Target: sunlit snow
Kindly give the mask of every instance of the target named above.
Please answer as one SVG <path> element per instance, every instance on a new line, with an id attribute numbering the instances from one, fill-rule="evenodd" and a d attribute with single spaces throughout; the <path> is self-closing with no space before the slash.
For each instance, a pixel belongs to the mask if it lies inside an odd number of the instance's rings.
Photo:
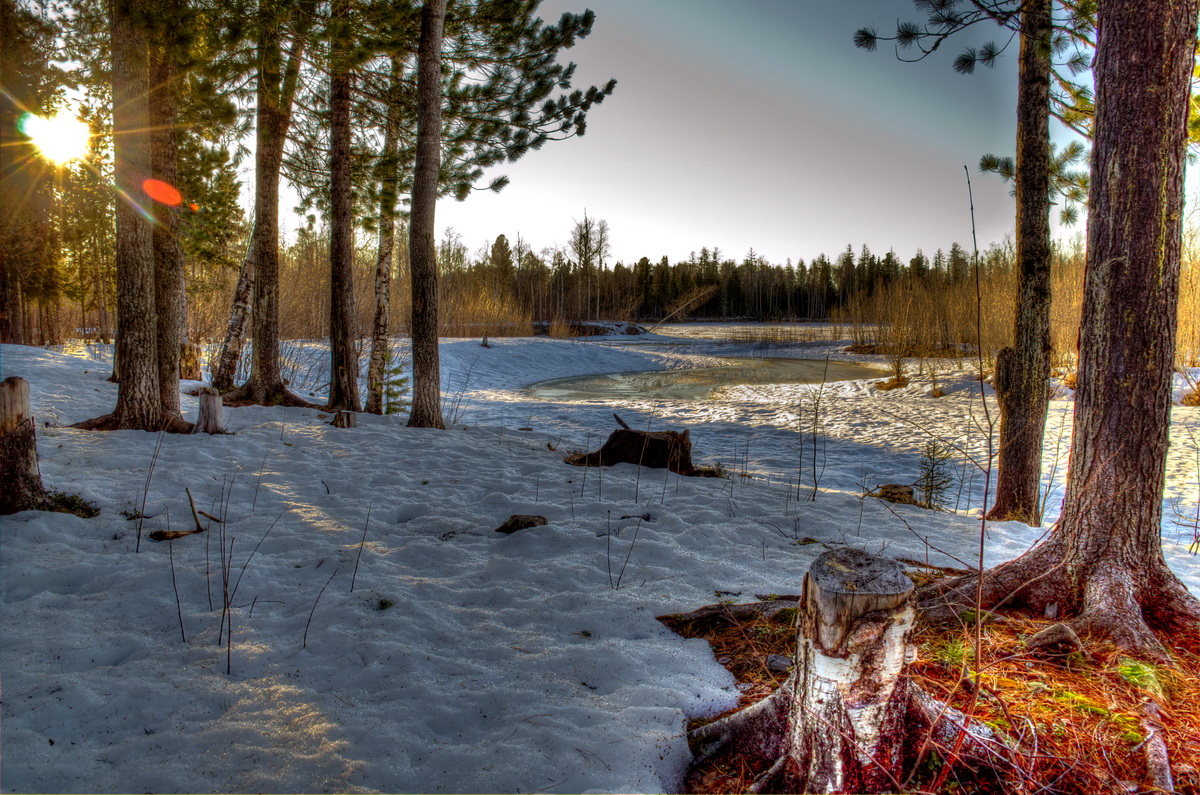
<path id="1" fill-rule="evenodd" d="M 984 476 L 958 459 L 963 484 L 950 496 L 957 515 L 860 499 L 873 484 L 913 482 L 922 444 L 936 436 L 981 459 L 985 446 L 979 387 L 968 364 L 935 363 L 945 398 L 931 398 L 930 362 L 908 362 L 911 386 L 885 394 L 863 380 L 814 385 L 726 385 L 710 400 L 635 399 L 546 402 L 526 387 L 566 376 L 716 366 L 726 357 L 832 358 L 887 369 L 882 357 L 851 357 L 840 343 L 724 345 L 695 337 L 668 346 L 539 338 L 448 341 L 441 346 L 448 432 L 405 428 L 406 417 L 360 416 L 357 429 L 335 430 L 320 411 L 255 407 L 225 410 L 232 436 L 164 436 L 146 489 L 157 434 L 82 432 L 62 426 L 110 411 L 116 399 L 106 357 L 0 346 L 0 376 L 20 375 L 31 382 L 44 484 L 94 501 L 103 512 L 92 520 L 32 511 L 2 519 L 3 780 L 6 791 L 557 792 L 677 790 L 688 759 L 686 719 L 727 709 L 737 701 L 737 685 L 701 640 L 684 640 L 653 618 L 715 602 L 719 590 L 753 601 L 756 594 L 794 593 L 814 556 L 837 544 L 943 565 L 974 565 Z M 561 462 L 567 451 L 597 448 L 615 426 L 613 411 L 635 428 L 690 430 L 697 463 L 724 465 L 729 479 L 688 478 L 631 465 L 585 470 Z M 1184 426 L 1196 422 L 1196 409 L 1177 407 L 1163 543 L 1168 561 L 1199 592 L 1200 566 L 1188 550 L 1194 531 L 1175 516 L 1195 511 L 1196 453 Z M 219 529 L 165 543 L 149 541 L 150 531 L 194 527 L 185 488 L 203 511 L 224 518 L 234 597 L 229 665 L 218 637 L 222 595 Z M 1047 530 L 1004 522 L 987 526 L 987 565 L 1018 555 Z M 1071 400 L 1063 393 L 1052 403 L 1045 470 L 1065 475 Z M 302 374 L 327 360 L 327 348 L 295 345 L 295 387 L 312 400 L 322 395 Z M 549 523 L 504 537 L 493 530 L 513 513 L 543 514 Z M 813 499 L 813 397 L 821 394 Z M 145 505 L 140 552 L 136 553 L 137 514 Z M 197 400 L 184 396 L 184 414 L 194 420 Z"/>

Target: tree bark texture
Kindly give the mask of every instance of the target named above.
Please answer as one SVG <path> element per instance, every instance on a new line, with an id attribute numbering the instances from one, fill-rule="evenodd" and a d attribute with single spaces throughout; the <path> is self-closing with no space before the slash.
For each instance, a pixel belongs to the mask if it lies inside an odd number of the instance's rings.
<path id="1" fill-rule="evenodd" d="M 285 68 L 280 38 L 284 29 L 276 9 L 265 9 L 260 16 L 257 46 L 258 60 L 255 172 L 255 223 L 251 248 L 255 257 L 252 320 L 251 372 L 248 381 L 225 398 L 227 403 L 302 406 L 312 406 L 287 390 L 283 382 L 279 360 L 278 280 L 279 276 L 279 180 L 283 154 L 304 47 L 302 35 L 294 35 Z"/>
<path id="2" fill-rule="evenodd" d="M 252 290 L 255 279 L 255 256 L 254 241 L 256 233 L 255 226 L 252 226 L 250 238 L 236 285 L 226 331 L 212 376 L 212 386 L 223 393 L 233 389 L 243 344 L 247 321 L 251 313 Z"/>
<path id="3" fill-rule="evenodd" d="M 183 254 L 179 239 L 179 208 L 153 201 L 155 224 L 152 234 L 155 274 L 158 379 L 162 411 L 177 415 L 181 413 L 179 385 L 185 309 L 185 292 Z M 178 186 L 177 160 L 178 146 L 177 116 L 178 92 L 176 81 L 179 46 L 164 35 L 151 47 L 151 75 L 150 112 L 151 134 L 151 172 L 154 178 L 173 186 Z M 171 0 L 162 6 L 164 24 L 158 29 L 163 32 L 172 21 L 180 17 L 178 0 Z"/>
<path id="4" fill-rule="evenodd" d="M 1197 0 L 1105 0 L 1099 4 L 1099 37 L 1096 61 L 1096 117 L 1089 202 L 1088 246 L 1081 328 L 1075 427 L 1060 532 L 1065 540 L 1065 571 L 1071 589 L 1082 601 L 1081 623 L 1135 644 L 1142 628 L 1139 606 L 1152 615 L 1160 604 L 1186 588 L 1167 568 L 1161 550 L 1161 510 L 1169 429 L 1181 249 L 1186 126 L 1197 22 Z"/>
<path id="5" fill-rule="evenodd" d="M 914 620 L 913 585 L 896 562 L 845 548 L 821 554 L 806 573 L 799 607 L 796 664 L 787 680 L 767 699 L 688 733 L 700 763 L 720 750 L 730 749 L 752 768 L 767 767 L 751 788 L 750 792 L 888 792 L 902 789 L 906 765 L 916 758 L 908 739 L 914 736 L 912 698 L 920 688 L 910 688 L 901 671 L 916 653 L 910 639 Z M 676 621 L 706 620 L 703 611 L 669 618 Z M 915 724 L 923 730 L 939 722 L 939 715 L 930 721 L 918 714 Z M 764 610 L 768 603 L 735 607 Z"/>
<path id="6" fill-rule="evenodd" d="M 0 483 L 4 484 L 0 491 L 0 516 L 27 510 L 35 510 L 44 506 L 45 496 L 37 458 L 35 421 L 30 407 L 30 390 L 28 382 L 18 377 L 9 377 L 0 383 Z"/>
<path id="7" fill-rule="evenodd" d="M 372 335 L 372 343 L 367 375 L 368 393 L 365 409 L 367 413 L 380 414 L 384 412 L 384 391 L 389 349 L 390 287 L 394 256 L 395 218 L 399 165 L 397 156 L 401 118 L 401 93 L 403 86 L 403 60 L 397 56 L 392 56 L 383 145 L 380 161 L 382 171 L 381 180 L 378 245 L 375 278 L 375 311 Z"/>
<path id="8" fill-rule="evenodd" d="M 446 0 L 426 0 L 423 7 L 418 57 L 417 103 L 418 107 L 417 140 L 410 218 L 410 246 L 412 309 L 411 331 L 413 364 L 413 395 L 409 426 L 445 428 L 440 403 L 440 366 L 438 344 L 438 278 L 434 219 L 441 154 L 441 92 L 440 63 Z"/>
<path id="9" fill-rule="evenodd" d="M 330 192 L 331 289 L 330 316 L 331 379 L 327 411 L 360 411 L 358 388 L 358 361 L 355 343 L 357 332 L 353 301 L 353 247 L 354 229 L 351 175 L 351 131 L 350 127 L 352 72 L 349 63 L 350 54 L 347 42 L 350 8 L 347 0 L 334 0 L 331 7 L 333 33 L 330 58 L 330 117 L 331 121 Z"/>
<path id="10" fill-rule="evenodd" d="M 796 693 L 789 719 L 788 743 L 789 771 L 799 792 L 879 792 L 896 790 L 903 775 L 903 746 L 908 695 L 901 671 L 914 654 L 910 639 L 915 614 L 912 597 L 913 585 L 896 562 L 847 548 L 824 553 L 814 562 L 804 580 L 797 655 Z"/>
<path id="11" fill-rule="evenodd" d="M 141 186 L 151 173 L 149 129 L 147 44 L 145 31 L 139 26 L 133 0 L 111 0 L 110 35 L 112 67 L 114 176 L 119 198 L 116 205 L 117 332 L 116 345 L 117 405 L 109 420 L 95 427 L 130 428 L 158 431 L 163 423 L 158 374 L 155 279 L 152 228 L 143 211 L 149 201 Z"/>
<path id="12" fill-rule="evenodd" d="M 1033 525 L 1040 522 L 1039 494 L 1043 438 L 1048 407 L 1051 347 L 1049 310 L 1051 306 L 1049 200 L 1051 159 L 1049 130 L 1051 63 L 1051 0 L 1028 0 L 1022 5 L 1021 24 L 1015 189 L 1017 209 L 1016 240 L 1018 298 L 1014 326 L 1014 346 L 1001 351 L 996 364 L 996 386 L 1000 415 L 1000 428 L 996 501 L 988 517 L 994 520 L 1019 520 Z"/>
<path id="13" fill-rule="evenodd" d="M 1092 155 L 1088 239 L 1073 439 L 1063 511 L 1056 529 L 1045 543 L 1018 559 L 984 573 L 982 607 L 1026 605 L 1038 611 L 1055 604 L 1075 630 L 1107 639 L 1136 654 L 1165 659 L 1168 653 L 1153 633 L 1200 629 L 1200 603 L 1166 566 L 1161 550 L 1161 512 L 1168 436 L 1181 246 L 1186 119 L 1197 22 L 1197 0 L 1102 0 L 1099 6 L 1099 37 L 1095 63 L 1096 117 Z M 922 606 L 936 614 L 974 607 L 976 583 L 970 578 L 940 588 Z"/>

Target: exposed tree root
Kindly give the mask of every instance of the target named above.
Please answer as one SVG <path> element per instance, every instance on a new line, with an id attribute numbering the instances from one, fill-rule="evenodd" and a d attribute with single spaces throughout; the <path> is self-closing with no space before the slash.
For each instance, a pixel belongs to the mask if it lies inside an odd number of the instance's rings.
<path id="1" fill-rule="evenodd" d="M 1167 662 L 1171 655 L 1155 633 L 1200 632 L 1200 601 L 1179 581 L 1160 558 L 1147 564 L 1149 571 L 1140 571 L 1104 559 L 1086 569 L 1068 573 L 1065 548 L 1056 531 L 1046 542 L 1022 556 L 984 572 L 980 603 L 976 605 L 979 575 L 973 574 L 930 584 L 918 592 L 919 605 L 924 617 L 930 620 L 953 620 L 968 611 L 1024 607 L 1042 614 L 1057 613 L 1077 634 L 1107 641 L 1136 656 Z"/>
<path id="2" fill-rule="evenodd" d="M 988 769 L 1000 778 L 1009 792 L 1023 792 L 1028 776 L 1023 765 L 1023 752 L 1015 741 L 941 701 L 910 681 L 908 685 L 907 732 L 912 739 L 913 763 L 934 749 L 951 763 Z M 718 752 L 729 751 L 742 757 L 753 767 L 768 766 L 749 788 L 748 792 L 767 792 L 776 784 L 786 784 L 789 753 L 787 745 L 789 715 L 792 711 L 795 673 L 770 696 L 750 706 L 689 732 L 688 741 L 696 755 L 693 766 L 701 765 Z"/>
<path id="3" fill-rule="evenodd" d="M 757 764 L 776 761 L 784 752 L 788 713 L 791 708 L 794 674 L 770 696 L 752 705 L 689 732 L 688 737 L 689 745 L 698 753 L 694 764 L 699 764 L 727 747 Z"/>
<path id="4" fill-rule="evenodd" d="M 194 425 L 177 415 L 162 413 L 157 422 L 148 427 L 143 423 L 134 421 L 131 417 L 114 412 L 95 418 L 72 424 L 68 427 L 84 430 L 97 430 L 101 431 L 128 430 L 164 431 L 169 433 L 188 434 L 192 433 Z"/>
<path id="5" fill-rule="evenodd" d="M 915 684 L 909 683 L 908 725 L 911 736 L 922 742 L 917 751 L 919 757 L 927 754 L 929 750 L 936 750 L 947 759 L 948 764 L 965 763 L 973 767 L 982 767 L 992 770 L 1004 783 L 1007 792 L 1022 792 L 1027 776 L 1021 763 L 1022 753 L 1014 741 L 937 699 Z"/>
<path id="6" fill-rule="evenodd" d="M 1162 736 L 1159 720 L 1159 711 L 1153 701 L 1147 701 L 1142 707 L 1141 727 L 1146 739 L 1141 743 L 1146 763 L 1148 782 L 1151 787 L 1166 793 L 1175 793 L 1174 779 L 1171 768 L 1167 746 Z"/>
<path id="7" fill-rule="evenodd" d="M 774 599 L 758 602 L 730 604 L 717 604 L 707 605 L 687 613 L 663 615 L 655 618 L 672 629 L 687 628 L 693 633 L 698 628 L 724 624 L 735 624 L 760 618 L 771 618 L 783 610 L 797 608 L 799 604 L 798 600 L 780 599 Z"/>
<path id="8" fill-rule="evenodd" d="M 255 405 L 319 409 L 324 408 L 320 405 L 304 400 L 290 391 L 281 383 L 268 386 L 256 385 L 252 382 L 248 382 L 223 396 L 224 406 L 241 407 Z"/>

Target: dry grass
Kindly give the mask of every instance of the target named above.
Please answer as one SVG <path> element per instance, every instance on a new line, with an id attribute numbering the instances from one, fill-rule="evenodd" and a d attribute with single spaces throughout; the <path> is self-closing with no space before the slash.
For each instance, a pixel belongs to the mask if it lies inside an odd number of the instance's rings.
<path id="1" fill-rule="evenodd" d="M 1030 792 L 1085 793 L 1149 791 L 1142 743 L 1144 739 L 1143 704 L 1155 704 L 1172 764 L 1178 794 L 1200 795 L 1200 642 L 1174 640 L 1175 668 L 1162 668 L 1132 661 L 1110 646 L 1090 646 L 1084 653 L 1055 658 L 1029 654 L 1024 640 L 1053 622 L 1014 614 L 984 625 L 980 667 L 975 665 L 972 627 L 919 626 L 915 638 L 920 653 L 907 672 L 927 691 L 961 709 L 970 707 L 971 695 L 964 671 L 980 671 L 983 690 L 974 707 L 975 718 L 1020 739 L 1031 752 L 1025 774 Z M 702 637 L 712 645 L 714 654 L 746 686 L 739 709 L 768 696 L 787 676 L 766 670 L 768 654 L 795 655 L 794 611 L 786 611 L 774 618 L 732 623 L 671 627 L 687 637 Z M 722 793 L 744 792 L 760 773 L 734 754 L 724 753 L 712 758 L 689 778 L 689 792 Z M 1006 792 L 1002 784 L 987 776 L 955 770 L 942 791 L 994 795 Z M 923 768 L 909 786 L 916 793 L 937 774 L 937 764 Z"/>
<path id="2" fill-rule="evenodd" d="M 888 391 L 908 387 L 909 381 L 905 376 L 898 376 L 882 381 L 874 382 L 875 388 L 881 391 Z"/>

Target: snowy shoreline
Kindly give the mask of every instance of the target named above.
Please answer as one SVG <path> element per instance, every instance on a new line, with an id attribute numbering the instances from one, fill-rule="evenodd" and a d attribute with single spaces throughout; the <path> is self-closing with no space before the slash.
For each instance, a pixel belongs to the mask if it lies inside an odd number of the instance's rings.
<path id="1" fill-rule="evenodd" d="M 977 474 L 958 515 L 859 499 L 864 483 L 912 483 L 922 441 L 932 433 L 979 451 L 977 384 L 966 369 L 940 374 L 946 398 L 930 399 L 928 374 L 897 392 L 881 393 L 864 380 L 826 384 L 820 493 L 814 502 L 794 494 L 801 410 L 811 385 L 726 386 L 713 401 L 538 402 L 525 388 L 536 381 L 572 375 L 710 366 L 727 356 L 764 356 L 762 346 L 717 346 L 695 339 L 663 348 L 618 341 L 523 338 L 448 341 L 442 345 L 443 385 L 458 426 L 447 432 L 405 428 L 403 418 L 361 415 L 358 429 L 334 430 L 320 411 L 255 407 L 226 410 L 231 436 L 163 436 L 147 494 L 143 494 L 158 435 L 140 432 L 92 433 L 60 427 L 111 410 L 116 397 L 106 363 L 32 348 L 2 346 L 3 377 L 19 374 L 32 384 L 45 486 L 81 495 L 102 509 L 94 519 L 31 511 L 1 520 L 0 581 L 2 585 L 3 787 L 10 791 L 606 792 L 678 790 L 689 755 L 682 731 L 686 720 L 734 705 L 737 686 L 703 641 L 678 638 L 653 618 L 716 601 L 715 592 L 791 593 L 814 556 L 839 543 L 943 565 L 975 564 L 981 479 Z M 566 451 L 597 447 L 613 427 L 613 409 L 634 427 L 690 429 L 699 463 L 723 462 L 731 479 L 691 479 L 626 465 L 591 471 L 562 464 Z M 227 518 L 234 578 L 242 578 L 233 606 L 230 676 L 217 638 L 221 601 L 216 529 L 166 544 L 147 541 L 149 531 L 191 524 L 185 487 L 203 510 Z M 988 525 L 987 564 L 1017 556 L 1046 531 L 1011 522 Z M 1181 429 L 1168 466 L 1168 496 L 1196 504 L 1195 458 Z M 1187 548 L 1193 534 L 1164 521 L 1167 560 L 1194 591 L 1200 591 L 1200 566 Z M 842 343 L 771 346 L 769 355 L 882 363 L 883 358 L 845 355 Z M 513 513 L 543 514 L 549 524 L 504 537 L 493 530 Z M 1046 468 L 1053 462 L 1058 427 L 1071 421 L 1069 399 L 1052 403 Z M 142 551 L 134 553 L 137 523 L 121 515 L 142 509 Z M 1196 409 L 1175 407 L 1177 428 L 1196 422 Z M 1066 473 L 1066 439 L 1061 441 L 1057 477 Z M 184 416 L 195 417 L 196 400 L 184 396 Z M 187 642 L 182 642 L 172 572 Z"/>

